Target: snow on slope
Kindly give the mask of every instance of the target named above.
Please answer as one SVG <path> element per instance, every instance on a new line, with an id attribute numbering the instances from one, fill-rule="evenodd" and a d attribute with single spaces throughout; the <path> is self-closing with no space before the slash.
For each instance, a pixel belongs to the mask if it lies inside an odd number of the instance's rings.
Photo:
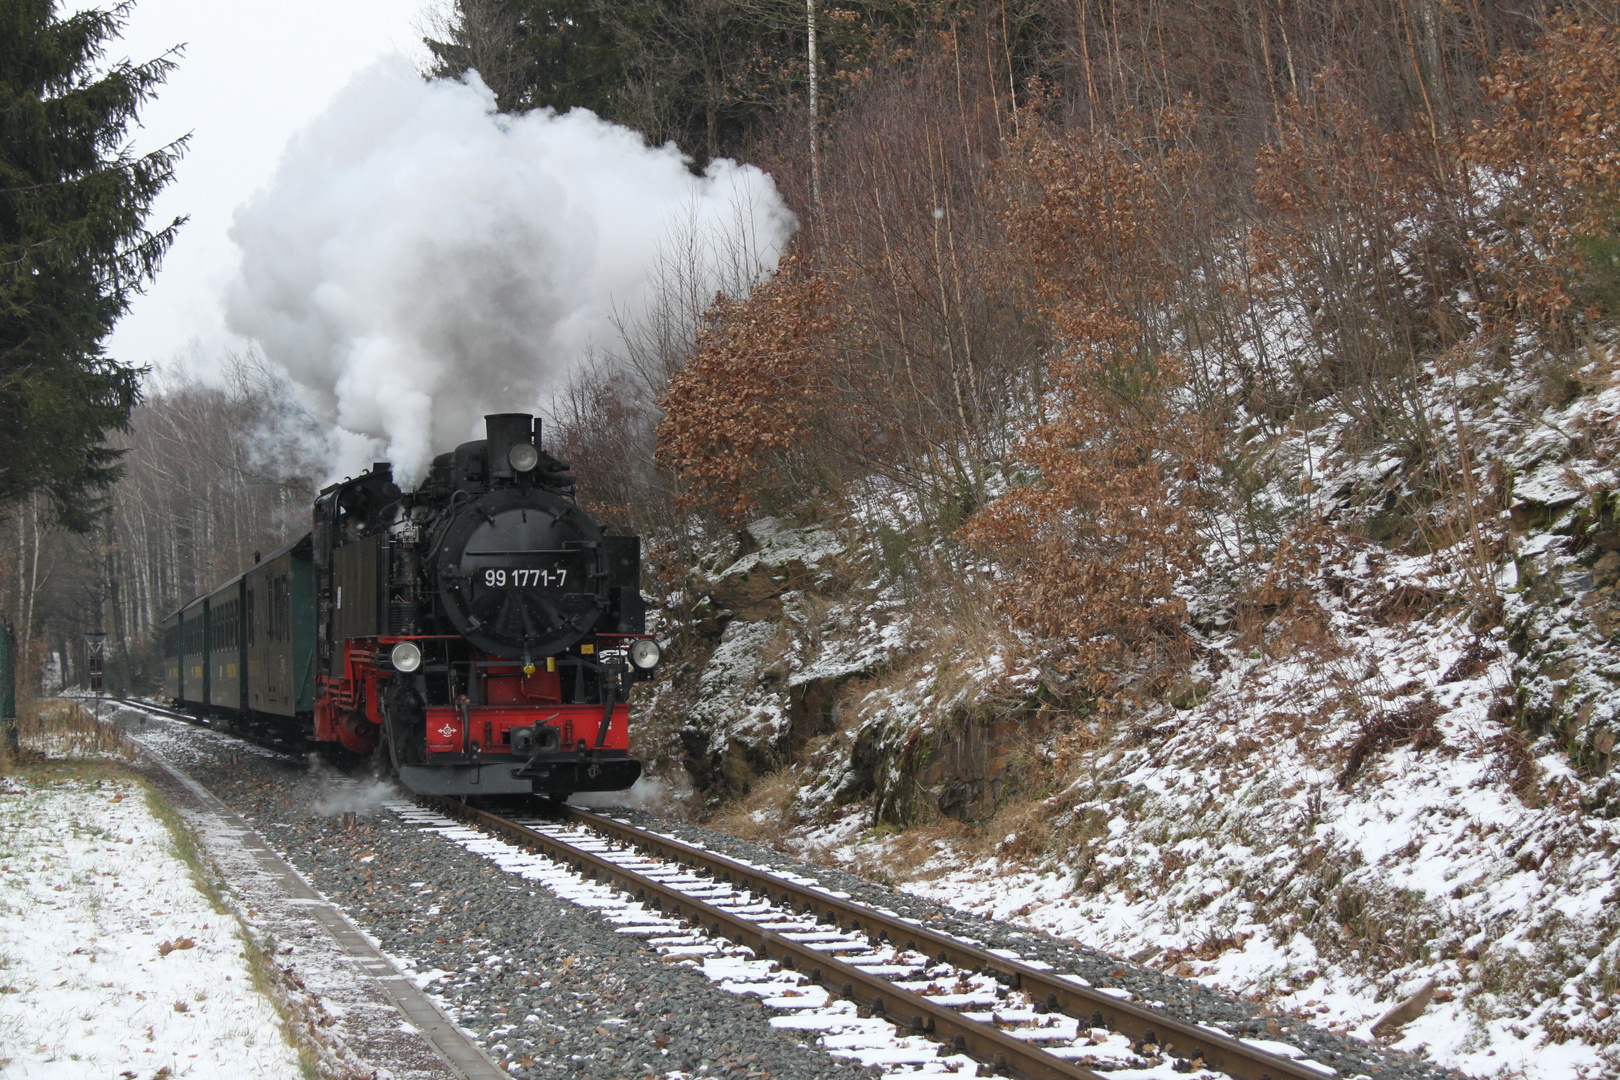
<path id="1" fill-rule="evenodd" d="M 1570 376 L 1580 393 L 1550 401 L 1534 357 L 1429 378 L 1438 444 L 1467 442 L 1479 485 L 1494 489 L 1477 521 L 1445 524 L 1403 548 L 1366 539 L 1395 497 L 1422 499 L 1417 470 L 1392 449 L 1350 450 L 1349 426 L 1275 441 L 1278 482 L 1264 492 L 1283 521 L 1320 513 L 1326 524 L 1285 562 L 1238 570 L 1276 579 L 1269 607 L 1237 603 L 1221 569 L 1187 586 L 1203 657 L 1168 701 L 1062 748 L 1065 789 L 981 839 L 948 824 L 934 833 L 931 857 L 917 863 L 918 834 L 898 835 L 867 806 L 834 806 L 813 772 L 798 795 L 785 845 L 796 852 L 886 870 L 913 892 L 1050 932 L 1231 990 L 1365 1039 L 1377 1018 L 1433 980 L 1433 1002 L 1389 1042 L 1476 1075 L 1557 1080 L 1620 1076 L 1620 791 L 1613 752 L 1620 723 L 1620 454 L 1620 381 L 1613 349 L 1593 349 Z M 941 713 L 927 698 L 933 668 L 977 669 L 998 694 L 1036 669 L 965 654 L 919 658 L 912 681 L 873 689 L 857 707 L 865 723 L 925 733 Z M 1445 395 L 1459 391 L 1466 407 L 1453 412 Z M 1018 651 L 1010 634 L 987 649 Z"/>
<path id="2" fill-rule="evenodd" d="M 1379 626 L 1371 601 L 1326 597 L 1331 626 L 1246 646 L 1235 634 L 1213 643 L 1202 700 L 1100 750 L 1069 789 L 1046 802 L 1056 838 L 1045 861 L 1018 857 L 1028 838 L 1010 834 L 987 857 L 981 847 L 944 839 L 901 887 L 982 914 L 1014 921 L 1248 996 L 1364 1039 L 1377 1017 L 1433 979 L 1434 1003 L 1393 1042 L 1475 1075 L 1566 1078 L 1620 1075 L 1615 989 L 1620 966 L 1620 907 L 1615 887 L 1620 824 L 1583 811 L 1580 782 L 1561 751 L 1541 745 L 1537 758 L 1499 720 L 1513 662 L 1501 628 L 1476 638 L 1462 613 Z M 899 866 L 906 843 L 856 813 L 799 833 L 788 846 L 851 864 Z M 1345 767 L 1357 740 L 1369 750 L 1354 776 Z M 1397 733 L 1382 742 L 1362 736 L 1381 729 Z M 1361 558 L 1361 583 L 1377 587 Z"/>

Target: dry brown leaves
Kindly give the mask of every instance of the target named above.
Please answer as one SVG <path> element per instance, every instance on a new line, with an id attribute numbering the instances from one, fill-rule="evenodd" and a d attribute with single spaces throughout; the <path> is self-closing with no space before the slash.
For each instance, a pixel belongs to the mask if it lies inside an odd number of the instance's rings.
<path id="1" fill-rule="evenodd" d="M 1566 14 L 1555 18 L 1546 36 L 1530 52 L 1505 56 L 1484 84 L 1494 116 L 1462 141 L 1464 160 L 1488 170 L 1500 197 L 1488 210 L 1499 229 L 1482 236 L 1478 248 L 1479 263 L 1501 280 L 1502 303 L 1546 323 L 1572 306 L 1573 286 L 1583 270 L 1576 242 L 1585 237 L 1613 235 L 1620 190 L 1620 28 L 1595 18 L 1583 23 Z"/>
<path id="2" fill-rule="evenodd" d="M 966 528 L 969 541 L 1001 565 L 1001 600 L 1013 618 L 1045 636 L 1074 643 L 1065 666 L 1094 694 L 1108 695 L 1133 682 L 1167 683 L 1186 655 L 1185 606 L 1173 590 L 1196 565 L 1201 544 L 1194 523 L 1195 489 L 1190 484 L 1209 445 L 1202 421 L 1179 404 L 1186 374 L 1174 353 L 1164 351 L 1156 320 L 1173 283 L 1179 214 L 1166 200 L 1167 176 L 1191 174 L 1193 159 L 1145 139 L 1100 141 L 1033 127 L 1008 178 L 1021 197 L 1010 200 L 1014 242 L 1033 264 L 1054 341 L 1063 342 L 1063 354 L 1051 367 L 1053 411 L 1023 439 L 1017 458 L 1034 478 L 984 509 Z"/>
<path id="3" fill-rule="evenodd" d="M 702 507 L 729 521 L 741 520 L 756 509 L 763 494 L 777 481 L 776 467 L 801 441 L 827 403 L 836 354 L 828 344 L 836 327 L 832 282 L 787 259 L 773 278 L 744 299 L 718 298 L 706 317 L 694 358 L 674 376 L 659 403 L 666 415 L 657 432 L 657 464 L 675 472 L 684 483 L 683 508 Z"/>

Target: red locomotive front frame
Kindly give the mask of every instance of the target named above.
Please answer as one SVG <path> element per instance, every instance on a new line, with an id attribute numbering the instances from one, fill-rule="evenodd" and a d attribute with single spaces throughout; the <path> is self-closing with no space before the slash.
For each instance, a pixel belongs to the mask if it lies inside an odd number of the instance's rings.
<path id="1" fill-rule="evenodd" d="M 343 678 L 318 677 L 314 721 L 316 741 L 335 742 L 358 754 L 383 748 L 408 787 L 421 793 L 544 794 L 562 795 L 581 790 L 622 790 L 639 778 L 640 763 L 629 758 L 628 706 L 604 688 L 618 682 L 614 674 L 628 644 L 643 635 L 598 635 L 579 644 L 568 655 L 526 664 L 477 652 L 456 636 L 382 636 L 341 641 Z M 402 641 L 417 644 L 428 659 L 420 672 L 400 672 L 390 660 L 394 650 Z M 585 702 L 587 673 L 601 703 Z M 426 694 L 421 689 L 436 678 L 445 682 Z"/>

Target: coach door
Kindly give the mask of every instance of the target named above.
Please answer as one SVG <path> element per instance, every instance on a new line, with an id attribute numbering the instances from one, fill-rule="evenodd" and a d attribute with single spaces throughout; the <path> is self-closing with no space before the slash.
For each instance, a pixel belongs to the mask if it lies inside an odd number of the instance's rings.
<path id="1" fill-rule="evenodd" d="M 261 703 L 256 707 L 267 713 L 291 716 L 294 710 L 294 684 L 292 666 L 292 617 L 290 560 L 284 558 L 277 560 L 259 580 L 264 585 L 257 601 L 261 614 L 259 621 L 262 632 L 258 649 L 264 674 Z"/>

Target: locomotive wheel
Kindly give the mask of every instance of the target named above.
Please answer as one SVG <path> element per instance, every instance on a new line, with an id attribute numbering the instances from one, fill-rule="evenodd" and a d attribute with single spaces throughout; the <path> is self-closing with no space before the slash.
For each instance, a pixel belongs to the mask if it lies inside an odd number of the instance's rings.
<path id="1" fill-rule="evenodd" d="M 383 695 L 385 722 L 382 732 L 382 741 L 395 769 L 401 764 L 421 764 L 426 762 L 426 722 L 425 703 L 415 687 L 405 680 L 394 680 Z"/>

